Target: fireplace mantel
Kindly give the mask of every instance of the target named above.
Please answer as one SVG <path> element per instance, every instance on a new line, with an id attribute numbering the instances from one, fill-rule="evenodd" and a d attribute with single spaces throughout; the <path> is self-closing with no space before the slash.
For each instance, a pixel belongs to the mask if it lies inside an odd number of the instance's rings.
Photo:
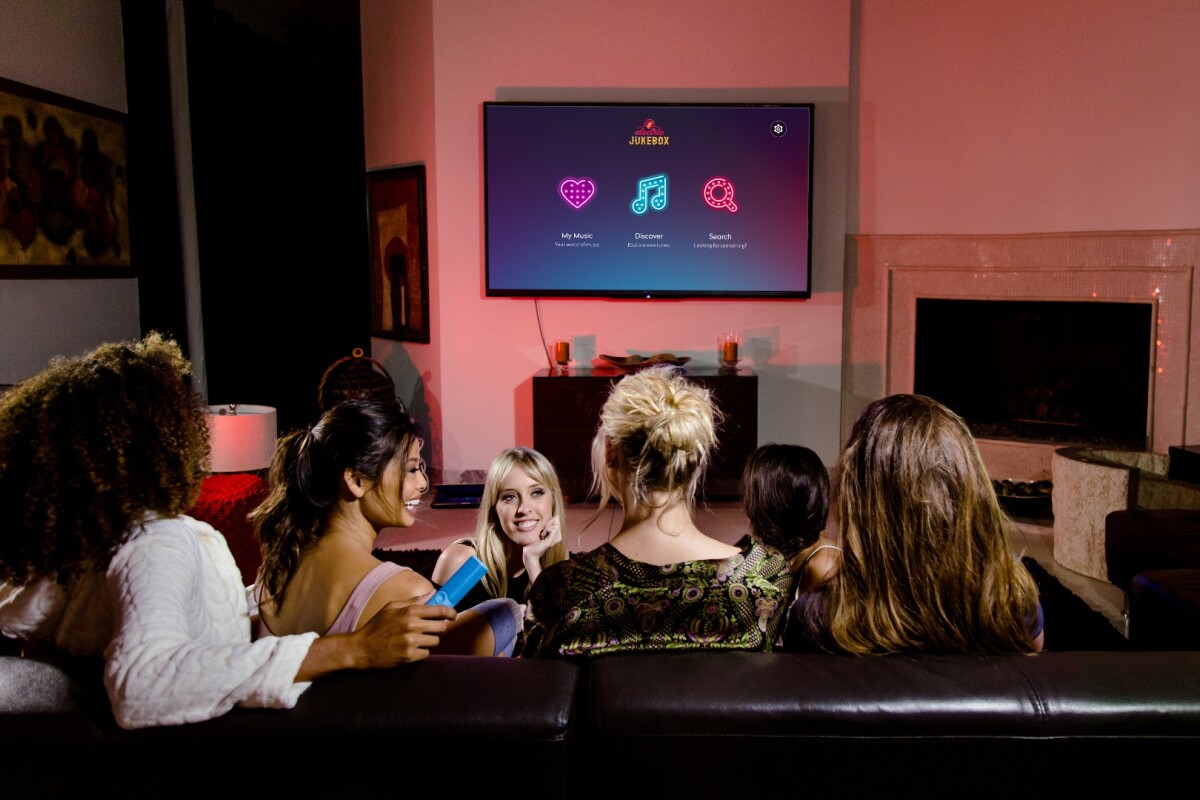
<path id="1" fill-rule="evenodd" d="M 841 423 L 843 439 L 864 405 L 888 394 L 913 391 L 916 298 L 1146 301 L 1157 309 L 1147 431 L 1152 450 L 1165 453 L 1169 446 L 1200 442 L 1200 399 L 1200 376 L 1200 326 L 1191 323 L 1200 311 L 1200 290 L 1193 274 L 1200 263 L 1200 230 L 997 235 L 852 235 L 847 247 L 845 338 Z M 996 476 L 1038 479 L 1048 477 L 1053 446 L 998 441 L 980 442 L 990 471 Z"/>

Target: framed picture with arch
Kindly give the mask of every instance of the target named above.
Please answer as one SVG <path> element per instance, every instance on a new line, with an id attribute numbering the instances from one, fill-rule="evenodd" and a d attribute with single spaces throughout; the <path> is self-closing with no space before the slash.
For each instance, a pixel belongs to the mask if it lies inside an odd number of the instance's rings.
<path id="1" fill-rule="evenodd" d="M 430 342 L 424 163 L 369 170 L 366 175 L 370 257 L 371 312 L 371 334 L 376 337 L 423 343 Z"/>

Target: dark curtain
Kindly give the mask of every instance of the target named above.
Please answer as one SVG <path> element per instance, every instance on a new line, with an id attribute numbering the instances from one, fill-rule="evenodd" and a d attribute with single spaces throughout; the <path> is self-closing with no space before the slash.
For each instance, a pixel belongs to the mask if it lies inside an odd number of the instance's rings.
<path id="1" fill-rule="evenodd" d="M 342 0 L 282 0 L 274 3 L 184 0 L 205 359 L 194 367 L 206 373 L 210 403 L 266 404 L 277 408 L 281 432 L 313 422 L 317 414 L 317 389 L 326 367 L 359 347 L 370 353 L 369 298 L 359 4 Z M 186 331 L 171 128 L 164 3 L 124 2 L 130 113 L 131 207 L 135 162 L 140 177 L 130 223 L 135 229 L 144 329 L 165 329 L 183 341 Z"/>

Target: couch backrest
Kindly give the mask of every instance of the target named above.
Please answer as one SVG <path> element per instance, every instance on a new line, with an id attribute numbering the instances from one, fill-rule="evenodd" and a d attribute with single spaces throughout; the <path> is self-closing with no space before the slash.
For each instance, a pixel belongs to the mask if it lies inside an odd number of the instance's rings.
<path id="1" fill-rule="evenodd" d="M 290 711 L 237 708 L 220 718 L 194 724 L 126 731 L 117 727 L 108 708 L 98 670 L 77 676 L 59 664 L 0 656 L 0 797 L 120 796 L 125 797 L 223 797 L 253 793 L 256 784 L 280 796 L 442 796 L 516 788 L 533 773 L 538 788 L 521 796 L 568 797 L 569 755 L 581 676 L 578 665 L 559 661 L 439 656 L 398 669 L 336 673 L 315 682 Z M 88 699 L 99 696 L 104 707 L 97 709 Z"/>
<path id="2" fill-rule="evenodd" d="M 605 656 L 583 664 L 549 660 L 437 656 L 401 669 L 334 674 L 315 683 L 291 711 L 241 709 L 204 723 L 131 731 L 117 729 L 105 707 L 97 671 L 0 656 L 0 795 L 19 797 L 117 793 L 127 797 L 209 796 L 250 790 L 241 775 L 249 770 L 273 792 L 339 796 L 378 791 L 525 797 L 722 796 L 749 791 L 895 793 L 900 790 L 955 796 L 1035 791 L 1141 792 L 1193 777 L 1200 744 L 1200 652 L 1065 652 L 1026 656 L 920 656 L 858 657 L 806 654 L 702 653 Z"/>
<path id="3" fill-rule="evenodd" d="M 797 795 L 815 791 L 895 793 L 899 789 L 958 796 L 1039 790 L 1050 784 L 1073 792 L 1086 787 L 1107 793 L 1121 786 L 1142 789 L 1169 776 L 1194 775 L 1194 756 L 1200 749 L 1200 653 L 1061 652 L 1027 656 L 907 656 L 861 657 L 814 654 L 659 654 L 602 658 L 588 666 L 587 738 L 595 743 L 594 752 L 652 754 L 663 763 L 687 763 L 690 770 L 653 774 L 638 787 L 647 793 L 724 795 L 751 780 L 748 760 L 777 765 L 795 781 Z"/>

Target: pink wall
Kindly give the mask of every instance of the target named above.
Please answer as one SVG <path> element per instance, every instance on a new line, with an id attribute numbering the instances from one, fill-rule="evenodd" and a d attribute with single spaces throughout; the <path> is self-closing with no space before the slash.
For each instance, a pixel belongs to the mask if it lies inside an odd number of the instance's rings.
<path id="1" fill-rule="evenodd" d="M 366 163 L 369 169 L 436 161 L 436 144 L 433 121 L 434 103 L 434 69 L 432 4 L 428 0 L 398 3 L 363 3 L 361 28 L 364 59 L 364 139 Z M 441 393 L 439 356 L 443 349 L 440 334 L 441 314 L 431 313 L 431 333 L 429 345 L 410 345 L 386 339 L 372 339 L 372 357 L 382 363 L 397 384 L 398 396 L 411 408 L 432 440 L 439 440 L 440 413 L 434 403 Z M 427 174 L 427 220 L 431 234 L 437 227 L 436 205 L 437 185 L 431 174 Z M 438 263 L 439 237 L 431 235 L 427 243 L 430 265 Z M 439 270 L 430 269 L 430 296 L 438 298 L 441 281 Z"/>
<path id="2" fill-rule="evenodd" d="M 1013 0 L 985 3 L 933 0 L 918 3 L 863 0 L 861 42 L 860 231 L 864 233 L 1003 233 L 1200 228 L 1200 83 L 1196 57 L 1200 40 L 1200 3 L 1190 0 Z"/>
<path id="3" fill-rule="evenodd" d="M 362 0 L 369 166 L 423 160 L 430 170 L 430 222 L 434 344 L 389 346 L 389 370 L 424 375 L 446 479 L 485 466 L 498 449 L 532 442 L 531 375 L 545 365 L 532 301 L 483 297 L 481 103 L 488 100 L 785 100 L 818 102 L 813 299 L 803 302 L 653 302 L 545 300 L 541 303 L 547 338 L 571 338 L 577 354 L 673 351 L 712 364 L 713 336 L 721 329 L 743 330 L 760 380 L 760 441 L 793 441 L 812 446 L 831 464 L 840 443 L 844 233 L 955 234 L 1200 228 L 1200 81 L 1196 80 L 1195 42 L 1200 40 L 1200 4 L 1190 0 L 1012 0 L 993 2 L 860 0 L 859 31 L 854 31 L 851 0 L 788 0 L 555 3 L 545 0 L 394 3 Z M 857 86 L 850 86 L 853 36 L 858 42 Z"/>
<path id="4" fill-rule="evenodd" d="M 844 0 L 753 2 L 732 7 L 722 0 L 605 3 L 493 2 L 420 3 L 415 27 L 401 4 L 366 0 L 362 3 L 369 167 L 416 159 L 425 160 L 430 176 L 430 224 L 434 344 L 402 346 L 423 373 L 441 417 L 436 439 L 446 480 L 467 469 L 483 469 L 502 447 L 532 443 L 531 377 L 546 366 L 532 300 L 483 297 L 481 103 L 496 99 L 739 100 L 841 100 L 844 121 L 849 49 L 849 3 Z M 691 356 L 699 363 L 715 364 L 715 337 L 722 329 L 743 330 L 760 377 L 760 439 L 803 441 L 831 460 L 837 448 L 844 206 L 824 210 L 826 228 L 818 243 L 814 298 L 808 301 L 772 302 L 542 300 L 541 309 L 547 339 L 572 338 L 576 354 L 670 351 Z M 432 102 L 424 89 L 423 66 L 410 75 L 405 59 L 426 63 L 424 8 L 432 11 Z M 404 130 L 388 116 L 413 114 L 424 124 L 432 111 L 431 131 Z M 838 199 L 844 197 L 845 174 L 831 175 L 826 165 L 822 176 Z M 835 164 L 844 164 L 845 127 L 830 143 Z"/>

